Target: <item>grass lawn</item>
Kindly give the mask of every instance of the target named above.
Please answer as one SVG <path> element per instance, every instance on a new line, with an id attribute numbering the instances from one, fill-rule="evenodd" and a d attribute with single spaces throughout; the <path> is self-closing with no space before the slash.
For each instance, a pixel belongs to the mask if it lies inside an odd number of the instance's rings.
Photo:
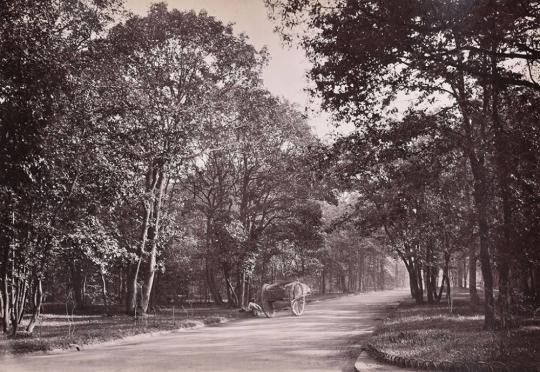
<path id="1" fill-rule="evenodd" d="M 122 307 L 114 308 L 112 316 L 103 315 L 104 311 L 101 306 L 88 306 L 83 313 L 75 311 L 73 316 L 61 312 L 61 306 L 45 306 L 45 311 L 35 328 L 33 334 L 23 332 L 28 320 L 24 320 L 17 337 L 9 337 L 0 333 L 0 355 L 10 353 L 14 354 L 38 351 L 47 351 L 60 348 L 73 348 L 87 344 L 108 341 L 138 334 L 172 330 L 221 323 L 227 319 L 238 318 L 245 315 L 237 310 L 221 307 L 174 307 L 163 308 L 147 316 L 137 318 L 122 314 Z"/>
<path id="2" fill-rule="evenodd" d="M 524 321 L 521 327 L 508 331 L 483 331 L 483 315 L 478 311 L 472 311 L 469 306 L 468 294 L 462 290 L 455 294 L 451 313 L 449 303 L 443 299 L 438 305 L 416 305 L 412 300 L 401 303 L 376 331 L 370 341 L 373 346 L 383 352 L 393 356 L 421 360 L 441 362 L 448 361 L 464 363 L 471 362 L 501 362 L 511 365 L 520 364 L 524 366 L 540 368 L 540 321 Z"/>

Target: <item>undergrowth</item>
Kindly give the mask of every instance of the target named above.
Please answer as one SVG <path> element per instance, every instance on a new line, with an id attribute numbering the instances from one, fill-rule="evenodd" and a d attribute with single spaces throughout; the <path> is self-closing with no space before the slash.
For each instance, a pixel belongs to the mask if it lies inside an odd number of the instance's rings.
<path id="1" fill-rule="evenodd" d="M 483 316 L 480 311 L 481 307 L 476 311 L 471 310 L 466 292 L 460 292 L 456 296 L 451 308 L 447 302 L 433 305 L 416 305 L 412 300 L 401 303 L 375 332 L 370 341 L 373 346 L 382 352 L 398 357 L 437 362 L 448 361 L 461 363 L 476 362 L 500 362 L 515 365 L 516 363 L 526 366 L 540 368 L 540 323 L 532 322 L 523 322 L 521 326 L 508 331 L 487 331 L 483 329 Z"/>

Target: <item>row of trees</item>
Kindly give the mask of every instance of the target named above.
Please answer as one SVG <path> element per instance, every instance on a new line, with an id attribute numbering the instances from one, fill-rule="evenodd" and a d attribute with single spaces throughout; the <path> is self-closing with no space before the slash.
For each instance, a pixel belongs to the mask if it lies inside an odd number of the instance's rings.
<path id="1" fill-rule="evenodd" d="M 44 299 L 65 302 L 78 310 L 91 303 L 102 303 L 108 312 L 111 304 L 124 303 L 127 314 L 148 313 L 152 303 L 175 302 L 182 296 L 210 297 L 214 303 L 242 306 L 262 283 L 288 277 L 302 277 L 324 292 L 328 290 L 353 291 L 392 285 L 395 272 L 381 241 L 363 240 L 353 224 L 334 224 L 340 214 L 322 199 L 332 200 L 325 183 L 320 182 L 318 155 L 322 147 L 310 132 L 304 117 L 291 104 L 268 93 L 261 84 L 261 70 L 267 59 L 265 50 L 255 50 L 244 37 L 205 13 L 169 11 L 165 4 L 154 4 L 145 17 L 124 14 L 116 0 L 10 1 L 0 8 L 0 167 L 0 274 L 0 314 L 3 331 L 16 334 L 25 314 L 31 314 L 26 330 L 32 333 Z"/>
<path id="2" fill-rule="evenodd" d="M 348 187 L 359 192 L 362 201 L 354 215 L 358 225 L 376 235 L 383 231 L 409 272 L 412 297 L 419 301 L 438 301 L 443 286 L 449 287 L 448 271 L 454 259 L 469 258 L 471 302 L 476 304 L 476 259 L 480 261 L 483 283 L 485 326 L 492 329 L 499 322 L 504 327 L 512 326 L 512 314 L 528 306 L 540 306 L 539 206 L 540 180 L 538 156 L 540 143 L 539 118 L 540 4 L 536 1 L 482 0 L 478 1 L 388 0 L 357 1 L 267 0 L 267 4 L 286 40 L 299 40 L 314 63 L 310 75 L 315 82 L 313 93 L 321 97 L 326 108 L 334 112 L 337 120 L 356 123 L 359 131 L 336 142 L 332 159 L 327 166 L 334 169 Z M 396 102 L 413 102 L 405 112 Z M 496 303 L 494 287 L 499 289 Z"/>

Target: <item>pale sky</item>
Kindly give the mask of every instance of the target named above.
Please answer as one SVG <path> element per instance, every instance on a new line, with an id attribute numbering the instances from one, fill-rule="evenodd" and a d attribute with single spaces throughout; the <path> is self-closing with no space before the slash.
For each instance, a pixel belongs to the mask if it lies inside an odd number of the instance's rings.
<path id="1" fill-rule="evenodd" d="M 309 95 L 304 90 L 308 84 L 305 75 L 310 65 L 303 51 L 298 49 L 293 49 L 283 46 L 278 35 L 273 32 L 274 25 L 268 18 L 266 9 L 262 0 L 167 0 L 169 9 L 175 8 L 181 10 L 188 10 L 193 9 L 197 12 L 204 9 L 211 15 L 225 23 L 234 23 L 234 33 L 245 33 L 249 38 L 249 42 L 258 49 L 267 46 L 270 57 L 270 61 L 263 74 L 264 84 L 273 94 L 283 97 L 292 102 L 297 103 L 302 111 L 309 105 Z M 319 114 L 309 113 L 309 122 L 314 132 L 320 137 L 328 140 L 335 129 L 331 124 L 328 114 Z M 144 15 L 153 1 L 149 0 L 125 0 L 125 7 L 134 13 Z"/>

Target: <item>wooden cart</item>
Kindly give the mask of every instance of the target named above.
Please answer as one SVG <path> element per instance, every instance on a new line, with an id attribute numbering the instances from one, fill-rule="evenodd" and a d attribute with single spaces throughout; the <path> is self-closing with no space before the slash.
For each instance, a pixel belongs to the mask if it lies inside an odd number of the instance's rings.
<path id="1" fill-rule="evenodd" d="M 261 292 L 261 302 L 263 311 L 268 318 L 273 317 L 276 311 L 280 309 L 290 307 L 292 314 L 299 317 L 304 312 L 306 300 L 306 296 L 310 293 L 309 287 L 305 284 L 298 281 L 289 281 L 270 284 L 263 284 Z"/>

